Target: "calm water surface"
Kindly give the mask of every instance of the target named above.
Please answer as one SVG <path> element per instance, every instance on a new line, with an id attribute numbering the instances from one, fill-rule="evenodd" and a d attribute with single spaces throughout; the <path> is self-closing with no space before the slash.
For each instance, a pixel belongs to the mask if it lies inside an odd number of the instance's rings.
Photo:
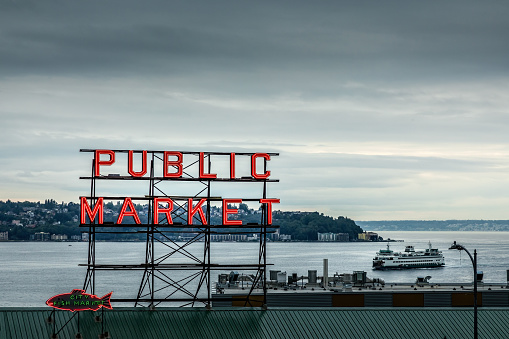
<path id="1" fill-rule="evenodd" d="M 477 248 L 478 256 L 478 269 L 484 272 L 486 282 L 506 282 L 506 272 L 509 268 L 509 232 L 379 232 L 383 238 L 402 239 L 404 243 L 391 243 L 391 250 L 403 251 L 405 245 L 414 245 L 417 250 L 426 249 L 430 240 L 434 247 L 443 251 L 447 266 L 442 268 L 389 271 L 372 271 L 371 266 L 373 257 L 378 250 L 385 247 L 386 243 L 325 243 L 311 242 L 289 243 L 269 243 L 267 251 L 268 262 L 274 264 L 267 269 L 274 269 L 306 276 L 308 270 L 316 269 L 319 276 L 323 274 L 323 258 L 329 259 L 329 275 L 336 273 L 350 273 L 358 270 L 367 271 L 370 278 L 381 278 L 388 282 L 413 282 L 417 276 L 432 276 L 431 282 L 472 282 L 472 266 L 467 253 L 448 249 L 454 239 L 472 252 Z M 68 292 L 74 288 L 82 288 L 86 272 L 85 268 L 77 265 L 87 262 L 87 243 L 27 242 L 1 242 L 0 252 L 2 271 L 0 275 L 0 307 L 19 306 L 44 306 L 47 299 L 56 294 Z M 141 280 L 142 272 L 101 271 L 96 274 L 96 294 L 103 295 L 113 290 L 115 298 L 132 298 L 136 296 Z M 97 263 L 138 264 L 144 261 L 145 243 L 114 243 L 97 243 L 96 252 Z M 258 243 L 213 243 L 211 250 L 212 262 L 221 264 L 244 263 L 257 263 Z M 189 258 L 176 256 L 169 262 L 182 263 L 190 263 Z M 203 244 L 194 244 L 191 249 L 195 255 L 202 253 Z M 156 254 L 163 255 L 169 251 L 164 245 L 158 244 Z M 212 272 L 214 281 L 218 273 L 229 272 Z"/>

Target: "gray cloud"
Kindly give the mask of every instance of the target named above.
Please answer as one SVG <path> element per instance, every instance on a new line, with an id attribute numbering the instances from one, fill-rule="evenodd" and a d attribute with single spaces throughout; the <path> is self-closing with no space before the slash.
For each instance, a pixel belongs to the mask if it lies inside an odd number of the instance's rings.
<path id="1" fill-rule="evenodd" d="M 338 2 L 311 3 L 304 1 L 270 3 L 266 2 L 243 2 L 219 1 L 211 3 L 175 1 L 169 2 L 152 1 L 141 4 L 131 1 L 91 1 L 85 3 L 54 1 L 21 6 L 5 6 L 0 17 L 4 28 L 0 37 L 3 48 L 0 57 L 0 63 L 11 66 L 3 69 L 6 74 L 33 73 L 101 75 L 138 74 L 191 74 L 213 69 L 222 71 L 299 70 L 327 77 L 328 72 L 363 79 L 375 76 L 402 79 L 419 74 L 422 78 L 438 77 L 453 73 L 457 77 L 473 77 L 481 72 L 496 75 L 497 70 L 507 67 L 505 35 L 508 28 L 507 18 L 508 8 L 499 2 L 481 3 L 460 1 L 444 3 L 410 4 L 400 1 L 390 3 L 368 2 L 363 5 Z"/>

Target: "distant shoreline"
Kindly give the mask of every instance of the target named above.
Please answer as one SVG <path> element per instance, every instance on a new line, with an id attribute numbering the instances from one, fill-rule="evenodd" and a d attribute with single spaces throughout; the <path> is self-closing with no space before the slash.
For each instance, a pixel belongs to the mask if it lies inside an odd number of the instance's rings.
<path id="1" fill-rule="evenodd" d="M 509 220 L 484 220 L 479 220 L 390 220 L 368 221 L 356 221 L 356 224 L 366 230 L 369 230 L 374 232 L 391 231 L 431 231 L 435 232 L 446 231 L 464 231 L 499 232 L 509 232 Z"/>

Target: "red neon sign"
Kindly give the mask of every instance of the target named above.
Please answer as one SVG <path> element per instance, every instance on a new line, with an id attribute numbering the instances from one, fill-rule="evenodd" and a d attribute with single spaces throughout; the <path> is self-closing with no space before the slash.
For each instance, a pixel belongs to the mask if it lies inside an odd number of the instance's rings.
<path id="1" fill-rule="evenodd" d="M 113 292 L 107 294 L 100 298 L 95 295 L 85 293 L 85 291 L 81 289 L 75 289 L 68 293 L 56 295 L 47 300 L 46 303 L 49 306 L 58 309 L 71 311 L 71 312 L 88 310 L 97 311 L 99 308 L 104 307 L 108 309 L 112 309 L 110 299 Z"/>
<path id="2" fill-rule="evenodd" d="M 92 211 L 85 197 L 81 197 L 80 211 L 81 213 L 81 224 L 85 224 L 86 220 L 85 216 L 88 215 L 91 223 L 98 217 L 98 224 L 103 224 L 104 216 L 103 197 L 99 198 Z M 159 214 L 165 213 L 169 225 L 173 223 L 171 213 L 173 209 L 174 203 L 171 198 L 153 198 L 154 214 L 154 222 L 156 225 L 159 221 Z M 193 206 L 193 199 L 189 198 L 187 205 L 187 219 L 188 225 L 193 225 L 194 216 L 198 213 L 202 225 L 207 225 L 207 220 L 202 206 L 208 201 L 203 197 L 197 204 Z M 222 199 L 222 204 L 223 210 L 222 219 L 223 225 L 242 225 L 242 220 L 229 220 L 228 215 L 237 214 L 239 210 L 232 208 L 228 208 L 228 204 L 242 203 L 242 199 Z M 132 216 L 137 224 L 142 224 L 131 198 L 126 197 L 123 204 L 117 220 L 117 224 L 121 224 L 125 216 Z M 272 204 L 276 203 L 280 203 L 280 199 L 260 199 L 259 203 L 267 205 L 267 224 L 272 225 Z M 166 202 L 169 206 L 166 208 L 158 205 Z"/>
<path id="3" fill-rule="evenodd" d="M 184 153 L 175 151 L 164 151 L 162 159 L 162 172 L 164 178 L 181 178 L 183 175 L 184 166 Z M 128 175 L 134 178 L 139 178 L 144 177 L 148 174 L 147 159 L 148 150 L 136 151 L 137 153 L 141 152 L 141 170 L 137 171 L 134 170 L 134 150 L 128 150 L 127 171 Z M 95 150 L 94 176 L 101 176 L 101 168 L 105 166 L 110 166 L 114 164 L 116 160 L 116 151 L 110 150 Z M 250 173 L 251 177 L 257 180 L 261 180 L 268 179 L 272 175 L 270 171 L 264 169 L 262 174 L 257 168 L 257 159 L 262 158 L 265 164 L 272 159 L 268 153 L 255 153 L 251 155 L 251 169 Z M 205 173 L 205 161 L 208 160 L 205 152 L 199 152 L 197 178 L 214 180 L 218 178 L 216 173 Z M 229 179 L 236 179 L 236 153 L 229 153 L 230 167 Z"/>
<path id="4" fill-rule="evenodd" d="M 94 152 L 94 159 L 93 176 L 109 179 L 109 175 L 101 174 L 101 169 L 105 166 L 113 166 L 117 158 L 116 153 L 127 153 L 127 172 L 130 177 L 138 179 L 156 179 L 162 181 L 166 179 L 185 180 L 193 179 L 215 181 L 245 181 L 250 178 L 255 180 L 270 181 L 271 171 L 267 170 L 267 163 L 275 153 L 233 153 L 159 151 L 133 150 L 115 150 L 101 149 L 99 150 L 84 150 Z M 85 197 L 80 197 L 80 218 L 81 224 L 86 224 L 88 220 L 99 225 L 103 225 L 105 209 L 104 200 L 113 198 L 99 197 L 90 200 Z M 153 217 L 154 224 L 158 224 L 161 219 L 165 219 L 169 225 L 173 224 L 172 214 L 176 205 L 180 211 L 186 208 L 169 197 L 152 197 Z M 201 199 L 195 203 L 193 198 L 187 198 L 187 224 L 200 223 L 207 226 L 208 221 L 204 211 L 205 205 L 211 202 L 207 199 Z M 227 205 L 229 204 L 242 203 L 243 199 L 236 198 L 222 199 L 222 225 L 242 225 L 242 220 L 234 219 L 230 221 L 229 216 L 239 213 L 237 209 Z M 133 198 L 123 197 L 124 201 L 115 224 L 121 224 L 126 217 L 132 217 L 136 224 L 142 223 L 133 203 Z M 217 156 L 224 155 L 229 158 L 229 173 L 224 173 L 220 179 L 216 173 L 211 173 L 211 155 Z M 265 198 L 259 200 L 267 212 L 266 223 L 272 226 L 272 205 L 280 202 L 279 199 L 269 199 Z M 249 156 L 251 165 L 246 166 L 245 170 L 250 176 L 243 176 L 240 169 L 236 167 L 236 160 L 237 156 Z M 162 176 L 154 174 L 154 159 L 160 159 L 162 166 L 158 171 Z M 188 172 L 190 166 L 198 163 L 197 174 L 194 178 Z M 152 154 L 152 164 L 149 176 L 147 177 L 148 170 L 147 157 L 148 153 Z M 184 156 L 191 155 L 195 157 L 192 163 L 184 163 Z M 134 160 L 135 153 L 141 154 L 141 159 Z M 218 166 L 228 172 L 227 168 Z M 115 178 L 121 175 L 110 175 Z M 204 163 L 208 160 L 208 166 Z M 124 177 L 120 179 L 128 179 Z"/>

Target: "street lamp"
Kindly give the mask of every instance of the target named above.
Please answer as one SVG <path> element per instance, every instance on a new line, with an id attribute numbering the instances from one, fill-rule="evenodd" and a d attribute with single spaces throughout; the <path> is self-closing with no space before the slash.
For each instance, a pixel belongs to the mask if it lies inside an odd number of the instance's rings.
<path id="1" fill-rule="evenodd" d="M 468 250 L 461 245 L 456 243 L 456 241 L 455 240 L 449 249 L 464 250 L 469 256 L 471 260 L 473 265 L 474 275 L 474 339 L 478 339 L 477 314 L 477 256 L 476 249 L 474 249 L 474 254 L 473 258 L 472 256 Z"/>

